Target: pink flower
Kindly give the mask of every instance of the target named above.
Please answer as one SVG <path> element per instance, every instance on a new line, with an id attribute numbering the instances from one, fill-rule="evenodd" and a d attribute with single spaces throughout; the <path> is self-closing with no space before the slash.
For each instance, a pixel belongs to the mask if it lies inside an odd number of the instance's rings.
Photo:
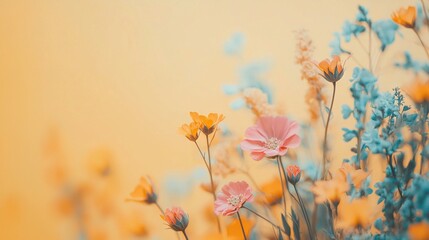
<path id="1" fill-rule="evenodd" d="M 215 204 L 215 213 L 218 215 L 230 216 L 237 212 L 243 206 L 245 202 L 249 202 L 253 201 L 253 197 L 252 190 L 246 182 L 242 181 L 232 182 L 222 187 L 221 192 L 217 194 L 217 199 L 214 204 Z"/>
<path id="2" fill-rule="evenodd" d="M 289 148 L 294 148 L 299 146 L 301 139 L 297 134 L 299 130 L 299 126 L 296 122 L 284 117 L 272 117 L 268 116 L 259 118 L 258 122 L 253 126 L 248 128 L 245 133 L 245 138 L 241 143 L 241 148 L 245 151 L 251 151 L 251 157 L 255 160 L 260 160 L 265 157 L 269 157 L 284 156 Z"/>
<path id="3" fill-rule="evenodd" d="M 187 227 L 189 222 L 189 218 L 188 214 L 184 212 L 181 208 L 177 207 L 173 207 L 172 209 L 166 209 L 163 216 L 162 214 L 161 217 L 170 227 L 172 229 L 175 231 L 184 231 Z"/>

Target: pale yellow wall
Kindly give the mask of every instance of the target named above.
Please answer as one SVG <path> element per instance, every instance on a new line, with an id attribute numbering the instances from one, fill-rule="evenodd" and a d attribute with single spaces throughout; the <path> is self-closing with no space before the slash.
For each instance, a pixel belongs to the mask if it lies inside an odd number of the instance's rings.
<path id="1" fill-rule="evenodd" d="M 60 235 L 69 231 L 60 229 L 57 219 L 51 216 L 51 204 L 55 189 L 46 182 L 47 163 L 42 156 L 42 144 L 50 129 L 57 127 L 71 173 L 76 180 L 85 175 L 83 169 L 89 152 L 103 145 L 114 153 L 120 186 L 116 198 L 120 201 L 125 198 L 140 176 L 149 173 L 158 181 L 171 169 L 186 171 L 201 163 L 192 145 L 177 133 L 177 127 L 189 119 L 188 112 L 192 110 L 203 113 L 222 112 L 227 116 L 225 122 L 240 134 L 252 121 L 251 113 L 244 111 L 233 112 L 228 106 L 232 98 L 223 95 L 221 85 L 235 82 L 238 63 L 258 58 L 267 59 L 273 64 L 266 77 L 275 91 L 277 103 L 283 105 L 289 114 L 301 120 L 308 119 L 303 97 L 307 85 L 299 79 L 299 67 L 294 63 L 295 41 L 293 30 L 307 28 L 317 48 L 315 58 L 324 59 L 330 52 L 328 45 L 334 31 L 339 31 L 344 20 L 354 18 L 358 2 L 368 7 L 373 18 L 389 17 L 392 11 L 399 6 L 413 4 L 413 1 L 394 0 L 360 1 L 329 0 L 271 1 L 221 0 L 211 1 L 191 0 L 157 1 L 135 0 L 38 0 L 0 0 L 0 227 L 0 239 L 71 239 Z M 384 90 L 403 84 L 412 76 L 392 68 L 392 62 L 400 57 L 403 50 L 408 49 L 418 58 L 424 56 L 415 37 L 403 28 L 403 38 L 382 58 L 380 76 Z M 237 30 L 246 36 L 245 50 L 241 60 L 225 56 L 222 44 Z M 339 85 L 336 117 L 331 127 L 337 132 L 344 123 L 340 116 L 339 105 L 350 100 L 348 96 L 349 78 L 354 63 L 350 60 L 345 78 Z M 173 236 L 162 224 L 155 209 L 144 207 L 147 220 L 168 240 Z M 190 199 L 179 204 L 190 210 L 200 200 Z M 361 52 L 358 45 L 352 44 L 353 51 Z M 250 162 L 250 166 L 257 167 L 257 162 Z M 357 54 L 364 62 L 366 56 Z M 170 204 L 167 199 L 160 202 Z"/>

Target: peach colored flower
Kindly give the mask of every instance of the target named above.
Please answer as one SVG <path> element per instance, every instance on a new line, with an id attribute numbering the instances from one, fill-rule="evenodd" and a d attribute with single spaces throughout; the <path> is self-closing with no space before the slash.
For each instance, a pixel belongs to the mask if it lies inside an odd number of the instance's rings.
<path id="1" fill-rule="evenodd" d="M 287 178 L 290 183 L 294 185 L 300 180 L 301 174 L 301 170 L 298 166 L 294 165 L 290 165 L 286 168 L 287 172 Z"/>
<path id="2" fill-rule="evenodd" d="M 191 141 L 195 142 L 198 139 L 199 135 L 199 130 L 200 124 L 196 122 L 192 122 L 188 125 L 189 124 L 184 124 L 179 128 L 179 132 L 182 134 Z"/>
<path id="3" fill-rule="evenodd" d="M 276 178 L 274 178 L 270 181 L 266 183 L 264 183 L 261 187 L 261 192 L 264 194 L 258 196 L 257 201 L 261 203 L 265 203 L 265 202 L 269 205 L 274 205 L 281 202 L 282 197 L 283 197 L 281 181 L 277 176 Z"/>
<path id="4" fill-rule="evenodd" d="M 200 130 L 206 135 L 207 135 L 211 134 L 215 129 L 216 131 L 217 126 L 220 122 L 224 120 L 225 116 L 223 114 L 211 113 L 208 116 L 202 115 L 196 112 L 190 112 L 190 114 L 194 122 L 198 123 L 199 125 Z"/>
<path id="5" fill-rule="evenodd" d="M 326 59 L 320 62 L 318 65 L 319 68 L 322 72 L 321 76 L 325 78 L 327 81 L 335 83 L 336 82 L 341 79 L 344 73 L 344 69 L 339 56 L 335 56 L 331 59 L 333 60 Z"/>
<path id="6" fill-rule="evenodd" d="M 421 222 L 419 223 L 415 223 L 410 225 L 408 229 L 408 234 L 411 240 L 425 240 L 429 239 L 429 223 L 425 222 Z"/>
<path id="7" fill-rule="evenodd" d="M 135 188 L 133 192 L 129 195 L 133 198 L 128 200 L 144 203 L 151 204 L 156 202 L 157 200 L 157 195 L 154 190 L 153 184 L 150 178 L 148 177 L 141 177 L 139 183 Z"/>
<path id="8" fill-rule="evenodd" d="M 231 182 L 226 185 L 222 187 L 221 192 L 217 194 L 217 199 L 214 204 L 215 206 L 215 214 L 220 215 L 229 216 L 235 214 L 244 204 L 244 203 L 253 201 L 254 195 L 253 197 L 252 190 L 246 182 L 242 181 L 236 182 Z"/>
<path id="9" fill-rule="evenodd" d="M 400 9 L 393 13 L 391 17 L 394 22 L 407 28 L 414 28 L 415 26 L 416 19 L 417 13 L 416 8 L 413 6 L 408 6 L 408 8 L 406 9 L 402 7 Z"/>
<path id="10" fill-rule="evenodd" d="M 348 182 L 349 177 L 353 185 L 357 188 L 361 188 L 362 184 L 370 174 L 369 172 L 366 172 L 361 169 L 357 169 L 352 165 L 348 163 L 343 163 L 341 167 L 334 176 L 334 178 L 336 178 L 341 181 L 346 182 Z"/>
<path id="11" fill-rule="evenodd" d="M 173 207 L 173 208 L 165 210 L 164 215 L 161 215 L 161 217 L 169 226 L 169 227 L 175 231 L 184 231 L 187 227 L 189 222 L 189 218 L 188 214 L 184 212 L 181 208 L 177 207 Z"/>
<path id="12" fill-rule="evenodd" d="M 248 128 L 245 133 L 245 137 L 241 144 L 241 148 L 245 151 L 250 151 L 251 157 L 255 160 L 260 160 L 265 157 L 269 157 L 284 156 L 289 148 L 294 148 L 299 146 L 301 140 L 298 134 L 299 130 L 299 126 L 296 122 L 284 117 L 261 117 L 254 126 Z"/>
<path id="13" fill-rule="evenodd" d="M 256 117 L 257 118 L 258 118 L 262 116 L 274 116 L 278 115 L 278 114 L 274 106 L 269 103 L 267 95 L 259 89 L 257 88 L 248 88 L 243 91 L 243 96 L 245 101 L 247 105 L 252 111 Z"/>
<path id="14" fill-rule="evenodd" d="M 334 206 L 336 206 L 340 203 L 341 197 L 345 195 L 349 188 L 349 185 L 345 182 L 334 178 L 334 179 L 326 181 L 316 181 L 314 186 L 310 189 L 315 195 L 315 201 L 320 204 L 321 204 L 327 201 L 331 202 Z"/>
<path id="15" fill-rule="evenodd" d="M 339 220 L 337 226 L 342 229 L 350 230 L 352 231 L 359 228 L 366 229 L 370 227 L 374 221 L 376 216 L 375 212 L 377 208 L 376 207 L 376 203 L 372 202 L 367 198 L 360 198 L 354 199 L 350 201 L 345 197 L 338 206 L 338 210 Z"/>

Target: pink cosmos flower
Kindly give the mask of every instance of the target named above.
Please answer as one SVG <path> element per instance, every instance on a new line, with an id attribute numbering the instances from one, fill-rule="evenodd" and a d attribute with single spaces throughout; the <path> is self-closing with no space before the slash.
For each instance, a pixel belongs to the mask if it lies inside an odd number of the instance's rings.
<path id="1" fill-rule="evenodd" d="M 260 160 L 265 157 L 269 157 L 284 156 L 289 148 L 294 148 L 299 146 L 301 140 L 299 136 L 297 135 L 299 131 L 299 126 L 296 122 L 284 117 L 275 117 L 267 116 L 259 118 L 258 122 L 253 126 L 248 128 L 245 133 L 245 137 L 241 144 L 241 148 L 245 151 L 250 151 L 251 157 L 255 160 Z"/>
<path id="2" fill-rule="evenodd" d="M 215 204 L 215 213 L 218 215 L 229 216 L 235 214 L 243 206 L 245 202 L 249 202 L 253 201 L 254 195 L 253 197 L 252 190 L 246 182 L 242 181 L 232 182 L 222 187 L 221 192 L 217 194 L 217 199 L 214 204 Z"/>
<path id="3" fill-rule="evenodd" d="M 187 227 L 189 222 L 189 218 L 188 214 L 184 212 L 181 208 L 177 207 L 173 207 L 173 208 L 165 210 L 164 215 L 161 215 L 161 218 L 175 231 L 184 231 Z"/>

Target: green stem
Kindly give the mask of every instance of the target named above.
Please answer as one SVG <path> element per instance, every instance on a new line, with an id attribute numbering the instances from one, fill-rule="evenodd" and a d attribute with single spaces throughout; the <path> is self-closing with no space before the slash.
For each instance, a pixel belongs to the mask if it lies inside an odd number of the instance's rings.
<path id="1" fill-rule="evenodd" d="M 397 188 L 400 195 L 400 196 L 402 200 L 403 196 L 400 186 L 399 179 L 397 178 L 395 170 L 393 166 L 392 159 L 392 155 L 390 154 L 391 155 L 387 155 L 387 157 L 388 163 L 392 172 L 393 178 L 394 176 L 395 181 L 397 181 Z"/>
<path id="2" fill-rule="evenodd" d="M 186 240 L 188 240 L 189 239 L 184 229 L 182 232 Z"/>
<path id="3" fill-rule="evenodd" d="M 421 128 L 420 132 L 422 137 L 421 143 L 422 147 L 421 152 L 421 161 L 419 173 L 422 175 L 424 166 L 425 156 L 424 152 L 426 144 L 427 138 L 426 127 L 426 123 L 428 112 L 428 111 L 425 106 L 423 106 L 420 112 L 422 114 L 421 121 Z"/>
<path id="4" fill-rule="evenodd" d="M 286 199 L 286 195 L 284 179 L 285 179 L 286 179 L 286 175 L 285 178 L 282 177 L 282 173 L 281 168 L 282 168 L 281 157 L 279 156 L 277 156 L 277 163 L 279 175 L 281 181 L 282 191 L 283 201 L 284 209 L 284 213 L 286 217 L 287 210 Z M 287 185 L 287 182 L 286 183 Z"/>
<path id="5" fill-rule="evenodd" d="M 211 184 L 211 190 L 214 200 L 215 202 L 216 200 L 216 196 L 215 191 L 213 178 L 212 171 L 211 159 L 210 150 L 210 145 L 208 135 L 206 135 L 207 152 L 208 156 L 208 165 L 209 173 Z M 219 233 L 221 233 L 221 228 L 220 221 L 218 216 L 216 216 L 217 224 Z"/>
<path id="6" fill-rule="evenodd" d="M 414 28 L 412 28 L 413 30 L 416 34 L 421 44 L 425 51 L 428 58 L 429 58 L 429 52 L 422 39 L 420 35 L 416 29 Z"/>
<path id="7" fill-rule="evenodd" d="M 157 201 L 156 203 L 155 201 L 155 204 L 160 211 L 163 216 L 164 214 L 164 212 L 162 208 Z"/>
<path id="8" fill-rule="evenodd" d="M 333 104 L 335 99 L 336 87 L 336 82 L 333 82 L 333 91 L 331 103 L 329 110 L 329 112 L 325 128 L 324 136 L 323 149 L 323 161 L 322 174 L 322 178 L 324 179 L 326 178 L 326 174 L 327 150 L 327 135 L 330 121 L 332 112 Z"/>
<path id="9" fill-rule="evenodd" d="M 293 184 L 295 191 L 298 197 L 298 199 L 300 203 L 299 205 L 300 205 L 303 215 L 307 224 L 307 228 L 309 232 L 310 238 L 313 239 L 314 239 L 313 233 L 311 225 L 306 209 L 303 201 L 296 187 L 296 184 Z"/>
<path id="10" fill-rule="evenodd" d="M 243 206 L 243 208 L 249 211 L 257 216 L 270 224 L 274 227 L 278 229 L 284 233 L 287 234 L 284 229 L 281 228 L 277 225 L 263 216 L 256 212 L 250 209 L 245 206 Z"/>
<path id="11" fill-rule="evenodd" d="M 247 239 L 243 225 L 239 212 L 237 210 L 237 215 L 239 220 L 242 232 L 244 239 L 244 240 L 248 240 Z"/>

